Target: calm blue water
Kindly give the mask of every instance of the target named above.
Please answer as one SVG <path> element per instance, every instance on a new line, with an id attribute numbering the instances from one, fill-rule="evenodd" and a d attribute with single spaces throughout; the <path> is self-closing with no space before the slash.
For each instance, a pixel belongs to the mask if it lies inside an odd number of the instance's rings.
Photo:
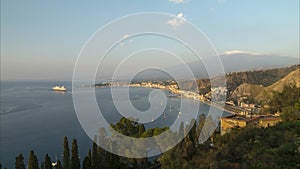
<path id="1" fill-rule="evenodd" d="M 1 128 L 1 137 L 0 141 L 1 147 L 1 165 L 10 168 L 14 168 L 15 157 L 21 152 L 26 160 L 28 159 L 29 151 L 33 149 L 38 156 L 39 162 L 43 160 L 46 153 L 50 155 L 52 159 L 61 158 L 63 136 L 68 136 L 70 142 L 75 137 L 79 143 L 79 151 L 82 158 L 86 155 L 88 150 L 91 146 L 92 142 L 82 129 L 75 113 L 72 100 L 72 92 L 70 91 L 63 93 L 50 91 L 53 86 L 62 84 L 71 89 L 71 82 L 1 82 L 1 108 L 0 112 Z M 117 111 L 113 104 L 109 88 L 103 88 L 101 89 L 96 89 L 97 100 L 101 110 L 107 120 L 112 123 L 116 123 L 122 116 Z M 168 104 L 165 111 L 168 118 L 163 118 L 162 116 L 153 122 L 146 124 L 146 128 L 170 126 L 177 116 L 180 103 L 180 98 L 168 98 Z M 145 110 L 149 108 L 148 96 L 152 89 L 140 88 L 133 88 L 130 92 L 132 103 L 138 110 Z M 210 107 L 205 104 L 200 104 L 200 113 L 207 113 Z M 166 91 L 166 95 L 172 95 Z M 171 109 L 168 107 L 171 103 Z"/>

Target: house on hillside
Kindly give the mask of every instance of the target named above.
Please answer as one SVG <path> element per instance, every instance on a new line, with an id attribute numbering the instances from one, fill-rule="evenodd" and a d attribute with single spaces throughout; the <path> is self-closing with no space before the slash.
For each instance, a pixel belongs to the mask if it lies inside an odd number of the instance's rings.
<path id="1" fill-rule="evenodd" d="M 223 135 L 229 132 L 233 129 L 235 129 L 247 127 L 267 127 L 276 125 L 277 123 L 282 121 L 282 120 L 279 116 L 269 115 L 260 115 L 254 116 L 244 115 L 235 114 L 227 116 L 221 118 L 220 127 L 221 135 Z"/>

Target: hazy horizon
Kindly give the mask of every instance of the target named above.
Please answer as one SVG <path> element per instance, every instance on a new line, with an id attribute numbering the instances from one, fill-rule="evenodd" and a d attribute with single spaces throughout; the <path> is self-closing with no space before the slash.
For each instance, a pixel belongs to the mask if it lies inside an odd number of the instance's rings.
<path id="1" fill-rule="evenodd" d="M 78 55 L 82 47 L 91 35 L 101 27 L 115 19 L 131 14 L 145 12 L 161 12 L 179 16 L 192 23 L 200 29 L 209 39 L 216 49 L 217 53 L 231 55 L 241 53 L 257 56 L 259 55 L 271 57 L 270 59 L 282 57 L 288 60 L 299 60 L 299 0 L 293 0 L 288 2 L 276 0 L 258 1 L 260 0 L 248 1 L 219 0 L 207 1 L 186 0 L 178 1 L 165 0 L 154 3 L 149 1 L 115 1 L 103 2 L 95 1 L 92 3 L 63 1 L 49 1 L 45 2 L 35 1 L 1 1 L 1 80 L 71 80 L 75 63 Z M 147 46 L 147 43 L 138 43 L 136 42 L 149 40 L 143 36 L 144 39 L 135 38 L 124 44 L 120 44 L 120 51 L 116 52 L 116 55 L 122 55 L 122 50 L 126 50 L 130 45 Z M 189 53 L 180 48 L 176 44 L 168 43 L 169 47 L 180 52 L 187 62 L 195 61 L 189 57 Z M 171 67 L 177 64 L 171 61 L 166 67 Z M 149 38 L 153 41 L 157 41 L 154 36 Z M 179 26 L 174 23 L 170 22 L 171 26 Z M 145 62 L 151 61 L 151 57 L 148 57 Z M 165 44 L 163 40 L 157 46 Z M 125 34 L 124 38 L 129 35 Z"/>

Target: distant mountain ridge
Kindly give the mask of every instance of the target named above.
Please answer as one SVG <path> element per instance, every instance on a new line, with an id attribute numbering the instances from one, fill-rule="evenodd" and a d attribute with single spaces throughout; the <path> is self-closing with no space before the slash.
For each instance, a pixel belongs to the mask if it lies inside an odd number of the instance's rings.
<path id="1" fill-rule="evenodd" d="M 225 73 L 236 72 L 241 72 L 254 70 L 269 69 L 288 67 L 289 66 L 299 64 L 299 58 L 290 57 L 275 55 L 244 51 L 235 50 L 233 51 L 228 51 L 220 54 L 219 57 L 222 63 Z M 203 79 L 208 78 L 208 74 L 203 63 L 199 60 L 200 61 L 196 61 L 187 63 L 187 65 L 198 79 Z M 181 76 L 185 78 L 185 74 L 181 70 L 182 65 L 178 65 L 167 69 L 174 73 Z"/>

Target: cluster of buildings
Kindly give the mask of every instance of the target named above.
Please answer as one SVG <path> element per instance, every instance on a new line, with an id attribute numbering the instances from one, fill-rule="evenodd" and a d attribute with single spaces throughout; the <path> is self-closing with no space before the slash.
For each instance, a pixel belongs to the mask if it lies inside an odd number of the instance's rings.
<path id="1" fill-rule="evenodd" d="M 133 83 L 128 86 L 135 87 L 141 87 L 156 88 L 169 90 L 170 93 L 179 94 L 185 97 L 190 98 L 196 100 L 202 101 L 206 101 L 206 97 L 197 93 L 192 91 L 180 90 L 178 86 L 175 82 L 169 81 L 171 82 L 166 81 L 168 82 L 163 82 L 157 83 L 149 82 Z"/>
<path id="2" fill-rule="evenodd" d="M 233 129 L 237 129 L 247 127 L 266 127 L 273 126 L 282 121 L 281 117 L 278 115 L 249 115 L 235 114 L 231 114 L 233 115 L 226 116 L 221 118 L 220 127 L 221 135 L 223 135 L 229 132 Z"/>

